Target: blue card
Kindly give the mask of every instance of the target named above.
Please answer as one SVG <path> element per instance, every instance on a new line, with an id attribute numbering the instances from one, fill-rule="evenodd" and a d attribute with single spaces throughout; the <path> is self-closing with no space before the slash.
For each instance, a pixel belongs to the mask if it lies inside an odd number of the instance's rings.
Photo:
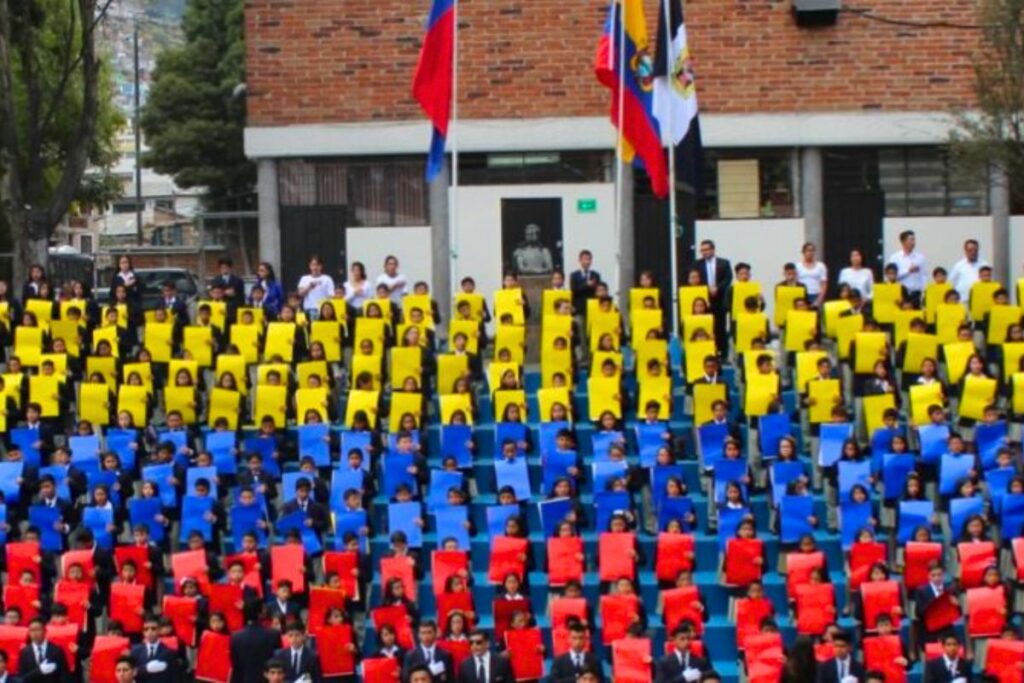
<path id="1" fill-rule="evenodd" d="M 677 479 L 682 483 L 684 479 L 683 466 L 679 464 L 675 465 L 670 465 L 656 466 L 649 469 L 651 482 L 652 497 L 656 507 L 666 496 L 666 486 L 669 480 L 673 478 Z"/>
<path id="2" fill-rule="evenodd" d="M 578 466 L 578 455 L 576 451 L 567 451 L 553 450 L 542 457 L 543 490 L 544 494 L 550 494 L 556 482 L 562 478 L 568 478 L 575 489 L 575 478 L 570 475 L 568 469 Z"/>
<path id="3" fill-rule="evenodd" d="M 898 511 L 897 543 L 904 544 L 912 538 L 915 531 L 920 527 L 931 529 L 934 512 L 934 504 L 930 501 L 900 501 Z"/>
<path id="4" fill-rule="evenodd" d="M 267 536 L 266 531 L 257 524 L 261 520 L 266 521 L 264 512 L 259 504 L 233 505 L 230 511 L 232 534 L 235 548 L 241 548 L 243 543 L 243 537 L 248 531 L 256 534 L 258 545 L 262 548 L 266 548 Z"/>
<path id="5" fill-rule="evenodd" d="M 883 457 L 882 471 L 883 493 L 885 501 L 890 502 L 899 499 L 902 495 L 909 474 L 915 470 L 915 457 L 911 454 L 902 454 L 886 453 Z"/>
<path id="6" fill-rule="evenodd" d="M 506 486 L 511 487 L 515 492 L 517 500 L 522 501 L 530 500 L 532 494 L 530 484 L 528 465 L 525 457 L 518 457 L 510 461 L 499 457 L 494 460 L 496 484 L 498 490 Z"/>
<path id="7" fill-rule="evenodd" d="M 978 423 L 975 427 L 974 439 L 983 470 L 988 470 L 996 467 L 996 457 L 999 450 L 1008 443 L 1008 428 L 1005 421 L 998 421 L 992 424 Z"/>
<path id="8" fill-rule="evenodd" d="M 507 438 L 517 443 L 528 441 L 528 428 L 526 424 L 520 423 L 498 422 L 495 425 L 495 451 L 500 453 L 502 444 Z"/>
<path id="9" fill-rule="evenodd" d="M 463 469 L 471 467 L 473 462 L 473 455 L 469 445 L 473 442 L 473 429 L 468 425 L 443 425 L 441 429 L 441 448 L 442 458 L 454 457 L 458 467 Z"/>
<path id="10" fill-rule="evenodd" d="M 55 484 L 58 498 L 71 502 L 72 499 L 67 481 L 68 466 L 64 465 L 53 465 L 46 467 L 40 468 L 38 473 L 40 478 L 48 475 L 53 477 Z"/>
<path id="11" fill-rule="evenodd" d="M 718 528 L 717 533 L 719 540 L 720 550 L 724 551 L 729 539 L 734 538 L 737 530 L 741 522 L 747 517 L 751 515 L 750 509 L 746 507 L 738 509 L 728 508 L 720 508 L 718 511 Z"/>
<path id="12" fill-rule="evenodd" d="M 542 422 L 539 427 L 539 453 L 543 457 L 556 450 L 557 446 L 557 435 L 564 429 L 571 429 L 571 424 L 566 421 L 560 421 L 556 422 Z"/>
<path id="13" fill-rule="evenodd" d="M 108 470 L 103 470 L 95 473 L 90 473 L 87 477 L 87 484 L 90 495 L 92 494 L 98 486 L 102 485 L 106 486 L 108 491 L 110 500 L 115 506 L 119 506 L 121 502 L 121 492 L 114 487 L 118 482 L 116 473 Z"/>
<path id="14" fill-rule="evenodd" d="M 144 481 L 152 482 L 155 486 L 157 490 L 164 507 L 171 508 L 177 508 L 177 492 L 175 486 L 168 481 L 174 476 L 174 466 L 169 463 L 164 464 L 152 465 L 147 466 L 142 469 L 142 477 Z"/>
<path id="15" fill-rule="evenodd" d="M 14 428 L 9 431 L 9 437 L 12 444 L 16 446 L 22 451 L 23 461 L 33 467 L 38 468 L 42 462 L 41 450 L 34 445 L 40 441 L 39 430 L 26 428 Z"/>
<path id="16" fill-rule="evenodd" d="M 200 497 L 192 495 L 186 495 L 182 502 L 179 542 L 184 544 L 192 532 L 199 531 L 207 542 L 212 541 L 212 524 L 203 516 L 212 510 L 214 499 L 208 496 Z"/>
<path id="17" fill-rule="evenodd" d="M 417 502 L 407 502 L 403 503 L 389 503 L 388 508 L 388 523 L 389 535 L 399 530 L 406 534 L 409 547 L 414 548 L 421 548 L 423 544 L 423 529 L 421 525 L 425 520 L 421 504 Z"/>
<path id="18" fill-rule="evenodd" d="M 283 542 L 288 532 L 294 529 L 299 531 L 305 551 L 308 555 L 314 556 L 318 555 L 322 552 L 323 547 L 319 537 L 315 531 L 309 527 L 305 526 L 305 516 L 300 510 L 296 512 L 278 519 L 275 527 L 276 535 L 278 536 L 279 542 Z"/>
<path id="19" fill-rule="evenodd" d="M 942 455 L 947 452 L 947 445 L 950 434 L 949 426 L 945 424 L 936 425 L 928 424 L 918 428 L 918 434 L 921 447 L 921 455 L 922 461 L 926 464 L 937 464 Z"/>
<path id="20" fill-rule="evenodd" d="M 979 515 L 984 513 L 984 500 L 979 496 L 967 498 L 954 498 L 949 501 L 949 520 L 951 535 L 954 539 L 960 537 L 963 532 L 968 518 L 974 515 Z M 1006 527 L 1001 527 L 1003 533 L 1006 533 Z M 1017 536 L 1016 532 L 1011 536 Z"/>
<path id="21" fill-rule="evenodd" d="M 469 551 L 471 545 L 469 532 L 465 525 L 468 520 L 468 509 L 464 506 L 443 505 L 432 511 L 435 518 L 436 534 L 439 546 L 443 546 L 444 542 L 450 538 L 455 540 L 460 550 Z"/>
<path id="22" fill-rule="evenodd" d="M 798 461 L 776 461 L 771 465 L 770 472 L 770 477 L 772 489 L 772 500 L 777 504 L 787 493 L 787 489 L 790 483 L 806 475 L 804 464 Z"/>
<path id="23" fill-rule="evenodd" d="M 156 515 L 162 514 L 162 502 L 158 497 L 152 498 L 132 498 L 128 500 L 127 505 L 130 523 L 133 527 L 138 524 L 144 524 L 148 527 L 151 541 L 160 544 L 165 538 L 165 527 L 155 521 Z"/>
<path id="24" fill-rule="evenodd" d="M 664 434 L 669 433 L 669 425 L 663 421 L 655 424 L 637 423 L 635 430 L 640 459 L 640 466 L 644 468 L 654 467 L 657 462 L 657 453 L 662 447 L 667 445 Z"/>
<path id="25" fill-rule="evenodd" d="M 686 496 L 680 497 L 666 497 L 662 498 L 657 506 L 658 516 L 658 527 L 659 531 L 665 531 L 671 521 L 676 520 L 680 523 L 684 532 L 692 531 L 692 525 L 687 520 L 688 516 L 695 513 L 695 509 L 692 499 Z"/>
<path id="26" fill-rule="evenodd" d="M 611 519 L 617 512 L 631 512 L 631 501 L 630 494 L 624 491 L 616 492 L 599 491 L 593 494 L 596 517 L 595 528 L 600 533 L 608 530 Z"/>
<path id="27" fill-rule="evenodd" d="M 64 547 L 64 537 L 62 531 L 56 530 L 53 525 L 63 520 L 59 508 L 42 505 L 30 505 L 29 510 L 29 523 L 39 529 L 40 535 L 40 546 L 42 550 L 52 552 L 62 552 Z"/>
<path id="28" fill-rule="evenodd" d="M 7 509 L 7 505 L 0 505 L 0 544 L 6 544 L 8 539 L 7 532 L 3 529 L 3 525 L 8 523 Z"/>
<path id="29" fill-rule="evenodd" d="M 326 424 L 313 424 L 309 425 L 302 425 L 296 428 L 298 436 L 299 456 L 300 460 L 306 456 L 311 456 L 317 467 L 330 467 L 331 463 L 329 436 L 330 427 Z"/>
<path id="30" fill-rule="evenodd" d="M 332 511 L 341 511 L 345 506 L 344 498 L 347 491 L 352 490 L 363 492 L 364 476 L 363 470 L 359 469 L 354 470 L 347 467 L 340 469 L 336 469 L 332 471 L 329 506 Z"/>
<path id="31" fill-rule="evenodd" d="M 231 431 L 213 431 L 205 434 L 205 449 L 211 453 L 218 475 L 233 475 L 237 473 L 237 466 L 236 455 L 237 443 L 236 434 Z"/>
<path id="32" fill-rule="evenodd" d="M 625 438 L 623 433 L 619 431 L 594 431 L 592 434 L 592 450 L 594 462 L 603 462 L 608 460 L 611 447 L 616 444 L 625 444 Z"/>
<path id="33" fill-rule="evenodd" d="M 281 490 L 283 502 L 287 502 L 295 499 L 297 486 L 301 480 L 307 480 L 310 484 L 310 499 L 315 501 L 315 484 L 317 477 L 314 473 L 299 471 L 283 473 Z"/>
<path id="34" fill-rule="evenodd" d="M 488 532 L 491 538 L 505 534 L 506 524 L 509 518 L 516 517 L 521 514 L 521 510 L 519 506 L 514 504 L 508 505 L 492 505 L 485 508 Z"/>
<path id="35" fill-rule="evenodd" d="M 970 473 L 975 467 L 976 462 L 973 455 L 957 455 L 946 453 L 941 456 L 939 471 L 939 493 L 943 496 L 955 495 L 958 484 L 963 480 L 970 477 Z"/>
<path id="36" fill-rule="evenodd" d="M 139 443 L 138 429 L 126 429 L 108 428 L 105 436 L 107 449 L 117 455 L 124 470 L 131 472 L 136 472 L 136 453 Z"/>
<path id="37" fill-rule="evenodd" d="M 1009 486 L 1012 479 L 1016 476 L 1016 470 L 1012 467 L 991 469 L 985 473 L 985 480 L 988 486 L 988 492 L 992 505 L 993 512 L 997 515 L 1001 514 L 1002 504 L 1002 500 L 1009 492 Z"/>
<path id="38" fill-rule="evenodd" d="M 832 467 L 841 459 L 843 444 L 853 435 L 853 426 L 848 423 L 826 423 L 820 425 L 818 462 L 820 467 Z"/>
<path id="39" fill-rule="evenodd" d="M 408 470 L 415 466 L 414 456 L 410 454 L 403 454 L 390 452 L 383 457 L 383 492 L 389 498 L 393 497 L 400 484 L 407 484 L 414 495 L 418 493 L 418 484 L 415 475 Z"/>
<path id="40" fill-rule="evenodd" d="M 341 432 L 340 440 L 341 442 L 341 454 L 346 462 L 349 451 L 356 449 L 360 450 L 363 454 L 362 467 L 368 471 L 370 466 L 371 456 L 370 448 L 372 439 L 372 433 L 368 431 L 358 431 L 346 430 Z"/>
<path id="41" fill-rule="evenodd" d="M 448 493 L 451 488 L 462 490 L 464 485 L 464 474 L 459 471 L 434 470 L 430 474 L 430 484 L 426 499 L 428 513 L 440 506 L 448 505 Z"/>
<path id="42" fill-rule="evenodd" d="M 558 526 L 570 516 L 574 510 L 573 501 L 569 498 L 556 498 L 542 501 L 538 505 L 539 514 L 545 538 L 549 538 L 555 535 Z M 579 520 L 575 520 L 574 526 L 579 524 Z"/>
<path id="43" fill-rule="evenodd" d="M 98 546 L 107 550 L 113 549 L 114 544 L 114 536 L 108 529 L 108 525 L 112 525 L 114 521 L 113 509 L 103 509 L 90 506 L 84 508 L 82 514 L 82 524 L 92 531 L 95 539 Z"/>
<path id="44" fill-rule="evenodd" d="M 840 504 L 850 502 L 852 488 L 857 485 L 863 486 L 870 497 L 871 491 L 871 463 L 867 461 L 852 461 L 844 460 L 839 462 L 837 466 L 838 474 L 838 488 Z"/>
<path id="45" fill-rule="evenodd" d="M 708 423 L 698 428 L 698 438 L 705 469 L 714 470 L 717 461 L 722 458 L 724 450 L 724 444 L 729 435 L 729 429 L 727 424 Z"/>
<path id="46" fill-rule="evenodd" d="M 7 504 L 17 504 L 20 500 L 21 484 L 17 481 L 22 478 L 25 466 L 25 462 L 0 462 L 0 492 L 4 494 L 4 499 Z"/>
<path id="47" fill-rule="evenodd" d="M 860 531 L 866 528 L 874 530 L 874 526 L 869 522 L 874 516 L 872 503 L 866 501 L 862 503 L 847 502 L 842 504 L 839 511 L 840 534 L 843 550 L 849 550 Z"/>
<path id="48" fill-rule="evenodd" d="M 74 454 L 73 452 L 70 463 L 78 470 L 88 477 L 91 474 L 95 474 L 99 472 L 101 468 L 98 454 L 87 451 Z"/>
<path id="49" fill-rule="evenodd" d="M 344 538 L 347 533 L 355 534 L 360 540 L 360 546 L 361 552 L 367 552 L 368 548 L 368 538 L 361 534 L 361 530 L 368 526 L 368 516 L 366 510 L 357 510 L 347 511 L 335 512 L 335 548 L 339 550 L 344 549 Z"/>
<path id="50" fill-rule="evenodd" d="M 780 531 L 780 539 L 782 543 L 792 544 L 798 542 L 804 535 L 813 534 L 814 528 L 807 519 L 814 514 L 814 499 L 809 496 L 794 496 L 786 495 L 781 498 L 779 503 Z"/>
<path id="51" fill-rule="evenodd" d="M 617 479 L 626 477 L 628 471 L 628 467 L 627 463 L 620 461 L 609 461 L 600 461 L 592 463 L 592 478 L 594 491 L 608 491 L 612 482 Z"/>
<path id="52" fill-rule="evenodd" d="M 206 467 L 193 467 L 186 470 L 186 495 L 193 495 L 197 492 L 195 488 L 196 484 L 199 479 L 205 479 L 209 485 L 210 490 L 215 496 L 216 492 L 216 486 L 217 468 L 212 466 Z"/>
<path id="53" fill-rule="evenodd" d="M 72 456 L 73 461 L 78 456 L 79 458 L 90 457 L 97 460 L 101 451 L 100 440 L 98 436 L 92 435 L 88 436 L 72 436 L 68 438 L 68 443 Z"/>
<path id="54" fill-rule="evenodd" d="M 760 417 L 758 421 L 758 441 L 761 454 L 768 459 L 778 456 L 779 444 L 783 437 L 790 436 L 791 428 L 789 415 L 784 413 L 771 413 Z"/>
<path id="55" fill-rule="evenodd" d="M 277 447 L 277 442 L 275 438 L 268 436 L 255 436 L 244 439 L 244 451 L 246 454 L 257 453 L 262 457 L 262 468 L 268 475 L 275 478 L 280 476 L 280 467 L 273 455 Z"/>
<path id="56" fill-rule="evenodd" d="M 1001 522 L 1001 537 L 1005 539 L 1011 539 L 1019 537 L 1024 529 L 1024 494 L 1007 494 L 1003 500 L 1002 510 L 1000 518 Z"/>

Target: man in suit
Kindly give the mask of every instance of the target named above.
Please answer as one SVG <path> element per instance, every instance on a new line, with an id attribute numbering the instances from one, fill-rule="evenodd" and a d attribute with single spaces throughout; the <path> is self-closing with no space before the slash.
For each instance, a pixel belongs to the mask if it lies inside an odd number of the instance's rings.
<path id="1" fill-rule="evenodd" d="M 281 517 L 285 517 L 298 511 L 302 511 L 306 518 L 305 525 L 314 530 L 319 537 L 328 529 L 328 514 L 325 506 L 313 500 L 310 495 L 312 487 L 310 479 L 303 477 L 297 481 L 295 498 L 283 505 L 281 512 Z"/>
<path id="2" fill-rule="evenodd" d="M 268 609 L 269 616 L 272 618 L 281 617 L 284 624 L 289 624 L 299 620 L 301 615 L 302 607 L 298 602 L 293 599 L 293 589 L 292 582 L 287 579 L 282 579 L 278 584 L 275 594 L 274 599 L 269 602 Z"/>
<path id="3" fill-rule="evenodd" d="M 162 286 L 162 304 L 169 316 L 169 320 L 174 323 L 175 331 L 180 331 L 183 327 L 188 325 L 190 321 L 187 302 L 179 296 L 176 284 L 173 280 L 166 280 Z"/>
<path id="4" fill-rule="evenodd" d="M 944 568 L 940 562 L 931 562 L 928 569 L 928 582 L 915 590 L 912 596 L 914 615 L 918 621 L 919 647 L 923 647 L 925 643 L 937 641 L 951 629 L 952 623 L 945 627 L 931 631 L 927 629 L 926 615 L 929 609 L 942 607 L 939 601 L 946 600 L 959 611 L 959 598 L 953 586 L 946 578 Z"/>
<path id="5" fill-rule="evenodd" d="M 292 683 L 306 677 L 309 683 L 320 683 L 321 675 L 318 658 L 316 654 L 306 641 L 306 635 L 304 625 L 296 619 L 287 626 L 287 636 L 290 647 L 281 649 L 274 653 L 274 659 L 286 662 L 285 680 Z"/>
<path id="6" fill-rule="evenodd" d="M 144 620 L 143 629 L 143 641 L 131 648 L 130 655 L 135 664 L 138 681 L 148 683 L 174 683 L 179 680 L 180 675 L 178 658 L 176 653 L 160 641 L 159 634 L 159 621 L 154 615 L 147 615 Z"/>
<path id="7" fill-rule="evenodd" d="M 281 641 L 280 633 L 276 630 L 263 627 L 260 623 L 260 610 L 258 605 L 246 604 L 245 609 L 245 627 L 231 635 L 229 648 L 232 668 L 231 683 L 262 683 L 269 678 L 264 677 L 265 665 L 279 648 Z"/>
<path id="8" fill-rule="evenodd" d="M 407 682 L 411 680 L 412 669 L 426 667 L 436 683 L 446 683 L 454 680 L 455 669 L 453 659 L 451 655 L 437 647 L 437 624 L 431 620 L 423 620 L 418 627 L 419 645 L 407 652 L 403 664 L 403 680 Z"/>
<path id="9" fill-rule="evenodd" d="M 45 621 L 40 617 L 35 617 L 30 621 L 28 629 L 29 643 L 22 648 L 18 660 L 18 671 L 22 681 L 36 683 L 63 683 L 67 674 L 68 668 L 63 650 L 56 645 L 48 642 L 45 636 Z"/>
<path id="10" fill-rule="evenodd" d="M 970 683 L 972 679 L 971 663 L 962 656 L 962 645 L 959 639 L 954 633 L 950 632 L 943 637 L 942 644 L 943 656 L 926 662 L 923 675 L 923 683 Z"/>
<path id="11" fill-rule="evenodd" d="M 463 683 L 511 683 L 515 680 L 509 661 L 505 656 L 491 652 L 488 633 L 476 629 L 469 636 L 471 656 L 462 663 L 459 670 L 459 680 Z"/>
<path id="12" fill-rule="evenodd" d="M 725 305 L 732 280 L 732 269 L 728 260 L 717 257 L 714 242 L 710 240 L 704 240 L 699 245 L 700 259 L 692 264 L 691 269 L 696 270 L 700 275 L 701 283 L 707 286 L 710 299 L 709 304 L 715 319 L 715 333 L 716 343 L 720 350 L 725 348 L 726 336 L 726 319 L 727 311 Z"/>
<path id="13" fill-rule="evenodd" d="M 549 683 L 574 683 L 582 678 L 584 673 L 589 670 L 601 671 L 600 663 L 594 655 L 586 650 L 587 640 L 587 632 L 585 626 L 579 622 L 572 622 L 569 627 L 569 651 L 553 659 Z M 596 680 L 601 681 L 600 672 Z"/>
<path id="14" fill-rule="evenodd" d="M 224 257 L 218 261 L 219 274 L 211 281 L 210 288 L 217 286 L 222 287 L 225 298 L 232 312 L 237 308 L 245 305 L 245 290 L 243 281 L 233 273 L 233 263 L 230 258 Z"/>
<path id="15" fill-rule="evenodd" d="M 833 657 L 818 664 L 816 679 L 817 683 L 863 683 L 865 670 L 863 666 L 853 658 L 850 635 L 844 631 L 839 631 L 833 635 Z"/>
<path id="16" fill-rule="evenodd" d="M 573 307 L 576 316 L 586 316 L 587 300 L 595 297 L 597 286 L 601 281 L 601 277 L 599 273 L 591 268 L 593 259 L 592 253 L 588 250 L 582 250 L 579 254 L 579 269 L 574 271 L 570 275 L 570 287 Z"/>
<path id="17" fill-rule="evenodd" d="M 692 654 L 690 650 L 691 641 L 690 632 L 687 627 L 680 625 L 673 631 L 673 642 L 674 650 L 657 661 L 656 668 L 655 683 L 698 683 L 703 672 L 710 668 L 705 660 Z"/>

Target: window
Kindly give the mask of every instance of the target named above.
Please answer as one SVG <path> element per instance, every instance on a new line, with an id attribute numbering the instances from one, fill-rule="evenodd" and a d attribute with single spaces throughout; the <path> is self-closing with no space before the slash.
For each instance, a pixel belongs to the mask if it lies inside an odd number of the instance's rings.
<path id="1" fill-rule="evenodd" d="M 423 226 L 429 224 L 429 194 L 422 160 L 396 158 L 389 160 L 363 161 L 358 159 L 306 161 L 283 161 L 278 164 L 280 205 L 288 207 L 346 206 L 351 220 L 349 227 L 397 226 Z"/>
<path id="2" fill-rule="evenodd" d="M 887 216 L 934 216 L 957 215 L 984 215 L 988 213 L 988 180 L 969 174 L 955 168 L 946 149 L 941 147 L 916 146 L 880 149 L 878 155 L 879 181 L 885 195 L 885 211 Z"/>
<path id="3" fill-rule="evenodd" d="M 799 207 L 796 195 L 794 178 L 799 171 L 796 150 L 789 148 L 767 148 L 763 149 L 705 149 L 703 155 L 702 176 L 703 190 L 697 216 L 702 219 L 719 219 L 722 215 L 722 202 L 730 203 L 734 199 L 723 195 L 719 187 L 720 171 L 726 170 L 724 177 L 730 177 L 730 171 L 736 164 L 722 164 L 718 162 L 756 162 L 758 186 L 756 190 L 759 208 L 757 215 L 762 218 L 786 218 L 799 216 Z"/>
<path id="4" fill-rule="evenodd" d="M 79 249 L 82 254 L 93 254 L 93 235 L 79 235 Z"/>

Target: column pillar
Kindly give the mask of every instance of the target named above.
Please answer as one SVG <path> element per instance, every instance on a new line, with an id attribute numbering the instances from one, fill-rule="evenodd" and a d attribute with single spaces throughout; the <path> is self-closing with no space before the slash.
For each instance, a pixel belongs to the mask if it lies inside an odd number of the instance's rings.
<path id="1" fill-rule="evenodd" d="M 801 207 L 805 225 L 805 240 L 816 244 L 819 254 L 826 254 L 824 222 L 823 165 L 821 148 L 815 147 L 810 147 L 801 149 L 800 189 Z"/>
<path id="2" fill-rule="evenodd" d="M 434 299 L 438 302 L 448 321 L 452 319 L 452 299 L 453 295 L 451 281 L 454 264 L 452 259 L 449 217 L 450 208 L 449 203 L 450 189 L 449 184 L 450 160 L 446 160 L 444 167 L 429 186 L 431 241 L 431 268 L 432 276 L 431 289 Z"/>
<path id="3" fill-rule="evenodd" d="M 259 259 L 271 264 L 280 277 L 281 273 L 281 241 L 277 162 L 273 159 L 259 159 L 258 164 L 258 174 L 257 183 L 259 222 L 258 228 L 259 244 Z"/>
<path id="4" fill-rule="evenodd" d="M 1010 206 L 1009 179 L 1004 169 L 994 163 L 990 168 L 989 201 L 993 224 L 992 237 L 993 241 L 991 255 L 992 253 L 993 278 L 1009 287 L 1013 285 L 1013 275 L 1015 271 L 1010 248 Z"/>

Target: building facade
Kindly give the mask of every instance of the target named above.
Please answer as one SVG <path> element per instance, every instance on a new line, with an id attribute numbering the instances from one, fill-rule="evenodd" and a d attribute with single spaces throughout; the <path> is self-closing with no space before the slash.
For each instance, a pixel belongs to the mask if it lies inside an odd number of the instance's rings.
<path id="1" fill-rule="evenodd" d="M 423 172 L 430 128 L 409 91 L 429 1 L 251 0 L 246 4 L 248 107 L 247 153 L 260 163 L 261 254 L 295 280 L 308 253 L 321 253 L 335 271 L 359 259 L 373 276 L 388 253 L 398 254 L 409 277 L 432 281 L 440 298 L 451 281 L 472 274 L 484 292 L 496 287 L 504 266 L 523 265 L 516 257 L 534 248 L 533 269 L 573 268 L 579 248 L 592 249 L 597 267 L 614 288 L 629 286 L 637 269 L 650 268 L 667 278 L 671 237 L 665 204 L 652 199 L 642 172 L 628 173 L 620 195 L 614 182 L 616 135 L 608 120 L 610 97 L 593 76 L 594 51 L 608 10 L 607 0 L 459 0 L 458 185 L 451 191 L 448 176 L 428 187 Z M 798 259 L 802 242 L 815 241 L 834 270 L 846 263 L 850 248 L 860 248 L 876 266 L 897 247 L 897 233 L 912 228 L 931 265 L 950 265 L 959 258 L 964 238 L 978 238 L 982 254 L 1009 278 L 1024 260 L 1024 220 L 1013 219 L 1003 183 L 956 169 L 947 152 L 955 112 L 973 107 L 972 57 L 978 40 L 974 2 L 961 0 L 939 5 L 921 0 L 878 0 L 841 12 L 832 26 L 799 26 L 790 0 L 686 0 L 685 13 L 698 83 L 704 143 L 701 200 L 688 209 L 698 219 L 679 233 L 677 252 L 685 264 L 699 239 L 714 238 L 723 256 L 753 264 L 755 279 L 776 281 L 782 262 Z M 658 0 L 645 0 L 652 42 L 655 38 Z M 447 224 L 453 213 L 455 227 L 449 239 Z"/>

